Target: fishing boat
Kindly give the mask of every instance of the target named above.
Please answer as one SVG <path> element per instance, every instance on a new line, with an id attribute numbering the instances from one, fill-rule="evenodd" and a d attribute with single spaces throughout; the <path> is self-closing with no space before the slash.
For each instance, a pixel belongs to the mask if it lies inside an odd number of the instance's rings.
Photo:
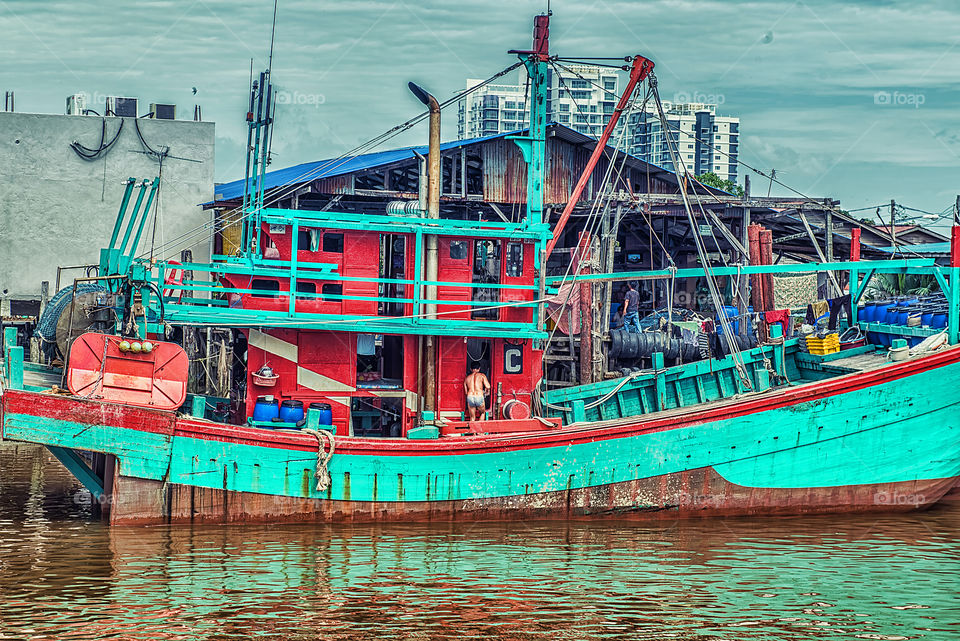
<path id="1" fill-rule="evenodd" d="M 644 79 L 656 96 L 652 61 L 640 55 L 626 57 L 629 80 L 557 224 L 544 215 L 550 17 L 535 18 L 533 49 L 515 52 L 530 77 L 530 126 L 511 137 L 526 161 L 526 209 L 520 220 L 474 220 L 440 215 L 439 102 L 423 89 L 411 87 L 428 108 L 431 129 L 422 198 L 391 202 L 377 213 L 281 208 L 264 185 L 272 114 L 270 72 L 261 73 L 250 94 L 248 155 L 242 207 L 231 220 L 242 228 L 237 251 L 200 264 L 137 257 L 135 250 L 157 181 L 129 182 L 97 275 L 76 281 L 66 294 L 67 323 L 73 324 L 78 293 L 94 297 L 81 335 L 69 341 L 61 384 L 30 384 L 31 370 L 11 336 L 5 336 L 1 422 L 3 439 L 45 445 L 92 492 L 110 523 L 313 521 L 368 521 L 623 518 L 649 519 L 922 509 L 938 501 L 960 478 L 959 350 L 960 228 L 954 228 L 950 266 L 924 258 L 828 262 L 715 266 L 699 243 L 700 266 L 627 273 L 601 273 L 584 267 L 590 236 L 582 233 L 567 273 L 549 276 L 544 268 L 622 115 Z M 544 350 L 552 334 L 547 305 L 592 282 L 705 279 L 720 310 L 716 279 L 820 272 L 844 275 L 852 304 L 849 324 L 866 332 L 867 340 L 835 352 L 759 318 L 759 340 L 739 340 L 757 316 L 715 317 L 718 348 L 705 358 L 685 359 L 672 334 L 672 309 L 662 331 L 612 334 L 614 352 L 635 363 L 594 382 L 547 388 L 543 383 Z M 244 393 L 229 416 L 203 394 L 188 394 L 190 358 L 175 338 L 178 328 L 227 327 L 246 342 Z M 943 290 L 941 324 L 906 324 L 859 303 L 872 276 L 880 274 L 933 274 Z M 479 421 L 467 418 L 464 382 L 475 369 L 489 379 Z M 694 230 L 696 213 L 681 175 L 681 193 Z"/>

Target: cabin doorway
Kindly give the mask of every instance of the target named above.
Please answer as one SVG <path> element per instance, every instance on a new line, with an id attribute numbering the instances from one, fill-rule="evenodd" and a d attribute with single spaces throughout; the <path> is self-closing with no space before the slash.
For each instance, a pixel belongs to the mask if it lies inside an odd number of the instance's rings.
<path id="1" fill-rule="evenodd" d="M 379 279 L 405 279 L 406 238 L 402 235 L 395 234 L 380 234 L 380 258 Z M 378 316 L 403 316 L 405 303 L 396 300 L 388 301 L 380 300 L 378 304 Z M 403 299 L 406 287 L 403 283 L 381 283 L 378 289 L 380 298 Z"/>
<path id="2" fill-rule="evenodd" d="M 473 363 L 479 363 L 480 372 L 486 375 L 491 385 L 491 394 L 486 397 L 486 403 L 485 410 L 488 411 L 492 408 L 492 391 L 495 385 L 493 380 L 492 369 L 492 351 L 490 339 L 468 338 L 466 341 L 466 353 L 467 361 L 465 365 L 465 376 L 471 373 Z M 467 401 L 464 395 L 464 404 Z"/>

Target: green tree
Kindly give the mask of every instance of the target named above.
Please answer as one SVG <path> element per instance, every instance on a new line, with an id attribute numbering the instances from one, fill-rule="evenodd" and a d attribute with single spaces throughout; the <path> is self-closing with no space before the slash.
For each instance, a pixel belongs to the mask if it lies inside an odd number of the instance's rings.
<path id="1" fill-rule="evenodd" d="M 744 190 L 742 186 L 737 185 L 735 181 L 722 179 L 713 172 L 709 171 L 695 177 L 698 181 L 706 185 L 724 190 L 739 197 L 744 197 Z"/>

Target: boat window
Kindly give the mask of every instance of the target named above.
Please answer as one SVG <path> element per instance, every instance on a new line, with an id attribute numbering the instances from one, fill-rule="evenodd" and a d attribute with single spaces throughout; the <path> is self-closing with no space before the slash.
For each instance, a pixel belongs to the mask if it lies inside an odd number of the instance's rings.
<path id="1" fill-rule="evenodd" d="M 399 398 L 355 397 L 351 399 L 351 417 L 353 425 L 353 435 L 360 437 L 400 437 L 402 433 L 403 399 Z"/>
<path id="2" fill-rule="evenodd" d="M 490 284 L 500 284 L 500 240 L 475 240 L 474 247 L 473 276 L 472 281 L 475 285 Z M 472 302 L 497 303 L 500 299 L 500 290 L 496 288 L 473 287 Z M 496 320 L 499 316 L 499 309 L 493 306 L 482 306 L 473 308 L 470 318 Z"/>
<path id="3" fill-rule="evenodd" d="M 509 277 L 518 277 L 522 276 L 523 268 L 523 247 L 522 243 L 512 242 L 507 244 L 507 251 L 506 274 Z"/>
<path id="4" fill-rule="evenodd" d="M 296 282 L 296 293 L 312 294 L 316 294 L 316 284 L 312 282 Z"/>
<path id="5" fill-rule="evenodd" d="M 397 234 L 380 234 L 380 261 L 379 278 L 386 280 L 403 280 L 405 275 L 405 259 L 406 241 L 404 236 Z M 380 298 L 402 299 L 407 285 L 400 283 L 379 283 L 378 289 Z M 378 316 L 402 316 L 404 303 L 396 300 L 378 302 Z"/>
<path id="6" fill-rule="evenodd" d="M 450 259 L 457 260 L 465 260 L 468 256 L 468 245 L 466 241 L 450 241 L 449 253 Z"/>
<path id="7" fill-rule="evenodd" d="M 298 234 L 298 250 L 315 252 L 319 250 L 321 235 L 321 230 L 310 228 L 300 228 Z"/>
<path id="8" fill-rule="evenodd" d="M 276 298 L 280 287 L 278 280 L 258 279 L 253 279 L 250 288 L 256 292 L 251 295 L 260 298 Z"/>
<path id="9" fill-rule="evenodd" d="M 323 296 L 332 295 L 342 295 L 342 284 L 336 283 L 324 283 L 321 292 Z M 339 298 L 335 299 L 330 299 L 322 298 L 320 299 L 325 301 L 330 300 L 340 300 Z"/>
<path id="10" fill-rule="evenodd" d="M 344 249 L 343 233 L 325 233 L 323 236 L 322 248 L 324 252 L 339 253 L 343 253 Z"/>

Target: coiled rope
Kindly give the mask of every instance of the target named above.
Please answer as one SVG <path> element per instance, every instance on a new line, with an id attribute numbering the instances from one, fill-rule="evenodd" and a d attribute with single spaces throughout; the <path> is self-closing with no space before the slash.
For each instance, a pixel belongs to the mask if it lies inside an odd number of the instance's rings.
<path id="1" fill-rule="evenodd" d="M 330 488 L 331 482 L 331 476 L 328 467 L 328 463 L 334 454 L 335 448 L 335 442 L 333 434 L 325 430 L 304 429 L 301 431 L 312 435 L 318 440 L 318 449 L 315 475 L 316 481 L 316 490 L 319 492 L 324 492 Z M 329 444 L 329 451 L 325 448 Z"/>

